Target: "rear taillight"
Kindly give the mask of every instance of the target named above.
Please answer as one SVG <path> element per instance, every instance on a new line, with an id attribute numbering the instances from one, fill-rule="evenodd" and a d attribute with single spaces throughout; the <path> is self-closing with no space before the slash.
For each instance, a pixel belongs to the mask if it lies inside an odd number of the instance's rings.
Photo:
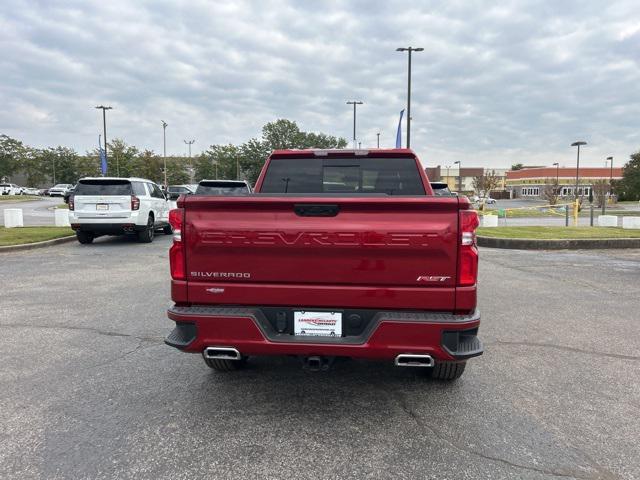
<path id="1" fill-rule="evenodd" d="M 138 197 L 134 195 L 132 195 L 131 198 L 131 210 L 139 210 L 140 206 L 140 201 Z"/>
<path id="2" fill-rule="evenodd" d="M 178 280 L 183 280 L 186 278 L 185 269 L 185 259 L 183 238 L 182 233 L 184 209 L 174 209 L 169 211 L 169 222 L 173 231 L 173 244 L 169 251 L 171 278 Z"/>
<path id="3" fill-rule="evenodd" d="M 68 206 L 70 211 L 74 211 L 74 201 L 73 197 L 70 196 L 68 200 Z"/>
<path id="4" fill-rule="evenodd" d="M 479 224 L 479 219 L 477 213 L 472 210 L 461 210 L 459 213 L 460 237 L 459 254 L 458 252 L 457 286 L 470 286 L 475 285 L 477 281 L 478 265 L 478 252 L 476 244 L 476 236 L 475 231 Z"/>

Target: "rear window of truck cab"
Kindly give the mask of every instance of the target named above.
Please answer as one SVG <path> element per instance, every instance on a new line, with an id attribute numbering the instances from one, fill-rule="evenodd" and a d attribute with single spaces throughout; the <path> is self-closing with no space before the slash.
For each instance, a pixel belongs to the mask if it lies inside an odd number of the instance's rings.
<path id="1" fill-rule="evenodd" d="M 297 158 L 287 159 L 275 158 L 270 161 L 261 189 L 261 193 L 281 193 L 304 194 L 331 193 L 358 194 L 415 195 L 426 195 L 420 175 L 417 170 L 415 159 L 411 158 L 324 158 Z"/>
<path id="2" fill-rule="evenodd" d="M 75 196 L 90 195 L 132 195 L 132 189 L 131 182 L 127 180 L 105 180 L 97 179 L 95 180 L 81 180 L 77 185 L 74 192 Z"/>
<path id="3" fill-rule="evenodd" d="M 250 192 L 247 186 L 244 182 L 224 181 L 201 181 L 198 185 L 195 194 L 198 195 L 227 195 L 231 196 L 238 195 L 245 195 L 250 193 Z"/>

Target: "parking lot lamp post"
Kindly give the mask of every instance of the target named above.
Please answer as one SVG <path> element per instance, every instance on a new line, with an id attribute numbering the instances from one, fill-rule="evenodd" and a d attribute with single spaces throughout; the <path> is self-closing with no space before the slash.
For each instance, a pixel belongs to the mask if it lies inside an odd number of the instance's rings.
<path id="1" fill-rule="evenodd" d="M 191 158 L 192 158 L 191 153 L 191 145 L 196 141 L 193 139 L 188 141 L 187 140 L 183 140 L 185 144 L 189 145 L 188 146 L 189 164 L 189 168 L 190 180 L 192 184 L 194 179 L 194 175 L 193 168 Z"/>
<path id="2" fill-rule="evenodd" d="M 55 155 L 52 156 L 53 175 L 53 185 L 57 184 L 56 183 L 55 165 Z"/>
<path id="3" fill-rule="evenodd" d="M 577 157 L 576 176 L 575 193 L 574 191 L 575 196 L 574 217 L 574 222 L 575 226 L 578 226 L 579 201 L 578 198 L 579 176 L 579 167 L 580 151 L 580 147 L 588 143 L 584 141 L 578 141 L 571 144 L 571 146 L 577 146 Z"/>
<path id="4" fill-rule="evenodd" d="M 447 175 L 446 176 L 447 180 L 446 181 L 448 189 L 449 187 L 449 177 L 450 165 L 447 165 L 446 167 L 447 171 Z"/>
<path id="5" fill-rule="evenodd" d="M 415 48 L 410 46 L 405 48 L 406 47 L 397 48 L 396 51 L 403 52 L 405 51 L 408 52 L 408 78 L 407 101 L 407 119 L 406 148 L 410 148 L 410 133 L 411 111 L 411 78 L 412 56 L 412 52 L 420 52 L 425 49 L 421 47 Z"/>
<path id="6" fill-rule="evenodd" d="M 166 190 L 168 185 L 167 180 L 167 172 L 166 151 L 166 127 L 169 125 L 163 120 L 161 120 L 163 129 L 163 151 L 164 173 L 164 182 L 165 190 Z"/>
<path id="7" fill-rule="evenodd" d="M 458 185 L 459 183 L 458 193 L 461 193 L 462 191 L 462 178 L 461 167 L 461 163 L 460 161 L 456 161 L 455 160 L 454 165 L 457 164 L 458 166 L 459 171 L 458 178 Z"/>
<path id="8" fill-rule="evenodd" d="M 357 105 L 362 105 L 363 103 L 362 101 L 358 101 L 354 100 L 355 101 L 347 101 L 346 104 L 353 105 L 353 144 L 354 150 L 356 147 L 356 109 Z"/>
<path id="9" fill-rule="evenodd" d="M 380 132 L 378 132 L 377 135 L 377 148 L 380 148 Z"/>
<path id="10" fill-rule="evenodd" d="M 110 106 L 99 105 L 94 108 L 98 109 L 102 109 L 103 115 L 103 124 L 104 144 L 105 160 L 108 160 L 107 145 L 106 124 L 106 110 L 109 110 L 113 108 Z"/>
<path id="11" fill-rule="evenodd" d="M 586 142 L 582 141 L 579 141 L 572 143 L 571 146 L 576 146 L 577 148 L 577 156 L 576 177 L 575 190 L 574 194 L 576 201 L 578 198 L 579 175 L 579 169 L 580 151 L 580 147 L 587 144 Z"/>
<path id="12" fill-rule="evenodd" d="M 612 196 L 612 187 L 613 167 L 613 157 L 611 156 L 606 158 L 607 161 L 610 162 L 610 176 L 609 193 L 610 199 Z"/>

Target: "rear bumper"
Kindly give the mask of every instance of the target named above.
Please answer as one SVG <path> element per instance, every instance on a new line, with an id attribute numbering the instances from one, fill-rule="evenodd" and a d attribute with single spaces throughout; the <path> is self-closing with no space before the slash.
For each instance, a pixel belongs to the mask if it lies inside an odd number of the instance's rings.
<path id="1" fill-rule="evenodd" d="M 479 309 L 467 315 L 433 312 L 379 312 L 361 334 L 337 338 L 323 337 L 298 337 L 277 332 L 258 308 L 196 307 L 175 307 L 168 310 L 168 317 L 176 322 L 176 326 L 165 340 L 167 344 L 186 352 L 200 353 L 208 346 L 222 346 L 236 348 L 243 355 L 298 355 L 305 356 L 318 355 L 390 360 L 403 353 L 427 354 L 438 360 L 462 360 L 483 354 L 483 346 L 477 335 L 480 319 Z"/>
<path id="2" fill-rule="evenodd" d="M 71 228 L 75 231 L 89 232 L 102 235 L 117 235 L 141 231 L 145 229 L 147 225 L 137 225 L 131 222 L 127 223 L 73 223 L 73 220 L 71 223 Z"/>

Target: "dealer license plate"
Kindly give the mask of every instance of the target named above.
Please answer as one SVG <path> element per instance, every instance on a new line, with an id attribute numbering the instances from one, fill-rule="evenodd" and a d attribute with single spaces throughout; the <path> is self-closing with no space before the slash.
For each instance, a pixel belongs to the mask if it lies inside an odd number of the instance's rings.
<path id="1" fill-rule="evenodd" d="M 107 204 L 96 204 L 96 210 L 107 210 L 109 209 L 109 205 Z"/>
<path id="2" fill-rule="evenodd" d="M 294 311 L 294 334 L 297 336 L 315 336 L 338 337 L 342 336 L 342 312 Z"/>

